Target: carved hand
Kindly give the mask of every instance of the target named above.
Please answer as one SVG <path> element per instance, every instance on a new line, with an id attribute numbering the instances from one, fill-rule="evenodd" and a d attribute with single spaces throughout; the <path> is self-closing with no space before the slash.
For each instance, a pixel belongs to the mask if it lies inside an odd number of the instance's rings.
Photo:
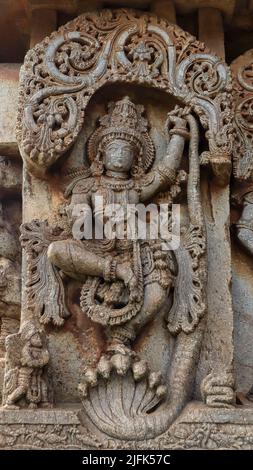
<path id="1" fill-rule="evenodd" d="M 190 108 L 189 107 L 181 108 L 177 105 L 173 110 L 168 113 L 168 117 L 166 122 L 166 126 L 167 130 L 170 134 L 177 134 L 183 137 L 187 138 L 189 135 L 188 136 L 188 131 L 186 130 L 187 126 L 187 121 L 186 117 L 189 112 L 190 112 Z M 177 130 L 182 132 L 177 132 Z"/>

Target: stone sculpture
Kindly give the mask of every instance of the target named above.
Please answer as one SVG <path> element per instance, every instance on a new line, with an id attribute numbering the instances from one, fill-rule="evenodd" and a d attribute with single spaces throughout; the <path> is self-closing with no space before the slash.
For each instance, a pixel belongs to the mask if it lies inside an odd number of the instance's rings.
<path id="1" fill-rule="evenodd" d="M 90 436 L 89 447 L 141 446 L 149 440 L 149 446 L 165 444 L 170 429 L 192 399 L 203 400 L 201 407 L 219 417 L 223 408 L 234 409 L 235 399 L 231 354 L 208 346 L 215 344 L 211 300 L 214 290 L 209 280 L 217 267 L 214 262 L 213 241 L 217 223 L 208 221 L 208 203 L 215 190 L 206 188 L 210 181 L 219 189 L 219 197 L 225 198 L 230 175 L 233 138 L 233 107 L 231 74 L 228 67 L 201 43 L 178 27 L 154 16 L 133 11 L 120 9 L 82 15 L 61 28 L 28 52 L 21 71 L 17 137 L 24 164 L 23 202 L 24 214 L 20 238 L 24 253 L 23 259 L 22 310 L 20 332 L 7 338 L 7 357 L 4 392 L 4 413 L 10 413 L 13 407 L 29 408 L 46 406 L 49 422 L 53 388 L 55 400 L 65 407 L 68 400 L 77 403 L 78 415 L 71 416 L 77 437 L 71 438 L 65 431 L 65 417 L 59 434 L 67 445 L 79 446 L 83 436 Z M 128 206 L 142 204 L 147 208 L 150 203 L 167 206 L 167 228 L 172 228 L 172 204 L 181 203 L 183 214 L 179 246 L 173 251 L 168 249 L 162 234 L 144 239 L 133 236 L 126 237 Z M 105 226 L 109 216 L 96 207 L 96 197 L 115 209 L 117 223 L 122 222 L 124 237 L 97 237 L 92 229 L 90 237 L 79 237 L 82 228 L 87 231 L 98 220 Z M 227 324 L 229 298 L 220 315 L 222 325 Z M 165 352 L 157 354 L 155 341 L 162 344 Z M 33 419 L 33 411 L 29 409 L 29 419 Z M 218 287 L 217 302 L 222 297 Z M 157 328 L 158 339 L 153 340 Z"/>

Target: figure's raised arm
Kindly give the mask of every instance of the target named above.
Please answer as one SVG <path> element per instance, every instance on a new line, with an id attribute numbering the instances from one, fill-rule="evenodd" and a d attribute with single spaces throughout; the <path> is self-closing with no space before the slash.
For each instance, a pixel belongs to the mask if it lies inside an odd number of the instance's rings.
<path id="1" fill-rule="evenodd" d="M 154 177 L 151 183 L 143 186 L 140 197 L 142 201 L 148 200 L 154 195 L 159 192 L 164 191 L 172 184 L 173 184 L 176 178 L 176 172 L 180 166 L 185 144 L 185 140 L 189 138 L 189 132 L 187 129 L 187 123 L 186 116 L 190 110 L 180 108 L 176 106 L 174 110 L 168 114 L 168 118 L 166 124 L 170 138 L 166 154 L 159 164 L 153 170 Z"/>

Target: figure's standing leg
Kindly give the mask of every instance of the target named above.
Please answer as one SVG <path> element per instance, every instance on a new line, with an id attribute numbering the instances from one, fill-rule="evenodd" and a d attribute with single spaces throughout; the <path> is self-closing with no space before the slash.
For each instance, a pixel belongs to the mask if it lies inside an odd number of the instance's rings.
<path id="1" fill-rule="evenodd" d="M 52 408 L 53 406 L 54 405 L 50 402 L 49 397 L 48 384 L 46 379 L 43 375 L 43 372 L 40 378 L 41 397 L 41 407 L 44 408 Z"/>
<path id="2" fill-rule="evenodd" d="M 144 326 L 155 317 L 163 306 L 168 296 L 168 291 L 162 288 L 158 282 L 149 283 L 145 288 L 144 297 L 144 302 L 140 312 L 133 318 L 130 321 L 119 326 L 113 326 L 107 329 L 108 345 L 108 351 L 114 351 L 127 350 L 131 351 L 130 346 L 131 344 Z"/>
<path id="3" fill-rule="evenodd" d="M 150 372 L 148 363 L 137 356 L 131 348 L 131 344 L 144 326 L 155 317 L 163 306 L 168 298 L 168 290 L 161 287 L 157 281 L 146 285 L 144 296 L 144 302 L 141 311 L 133 318 L 130 321 L 118 326 L 109 327 L 107 331 L 108 344 L 106 352 L 101 357 L 95 369 L 87 368 L 84 375 L 84 380 L 80 385 L 79 390 L 82 396 L 86 396 L 88 388 L 96 386 L 101 375 L 104 379 L 109 379 L 110 375 L 112 369 L 116 370 L 118 375 L 123 376 L 131 369 L 135 380 L 138 381 L 148 376 L 149 388 L 156 390 L 156 394 L 159 399 L 163 399 L 167 392 L 167 388 L 163 383 L 163 378 L 161 372 Z"/>

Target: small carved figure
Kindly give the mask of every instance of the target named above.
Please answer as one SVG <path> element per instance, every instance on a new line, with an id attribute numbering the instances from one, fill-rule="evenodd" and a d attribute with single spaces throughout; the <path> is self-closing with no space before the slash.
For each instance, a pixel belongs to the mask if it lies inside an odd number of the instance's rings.
<path id="1" fill-rule="evenodd" d="M 7 357 L 13 352 L 16 357 L 16 367 L 9 369 L 5 375 L 3 404 L 7 408 L 15 409 L 20 407 L 19 403 L 22 398 L 26 400 L 30 408 L 36 408 L 40 403 L 44 406 L 49 406 L 48 399 L 48 389 L 44 374 L 44 369 L 49 361 L 49 353 L 44 343 L 43 334 L 35 325 L 31 320 L 23 325 L 21 333 L 9 336 L 6 341 Z M 16 351 L 12 351 L 12 346 L 13 340 L 17 340 L 18 334 L 20 337 L 20 350 L 17 346 L 17 341 L 15 344 Z M 8 359 L 13 361 L 14 357 Z"/>

